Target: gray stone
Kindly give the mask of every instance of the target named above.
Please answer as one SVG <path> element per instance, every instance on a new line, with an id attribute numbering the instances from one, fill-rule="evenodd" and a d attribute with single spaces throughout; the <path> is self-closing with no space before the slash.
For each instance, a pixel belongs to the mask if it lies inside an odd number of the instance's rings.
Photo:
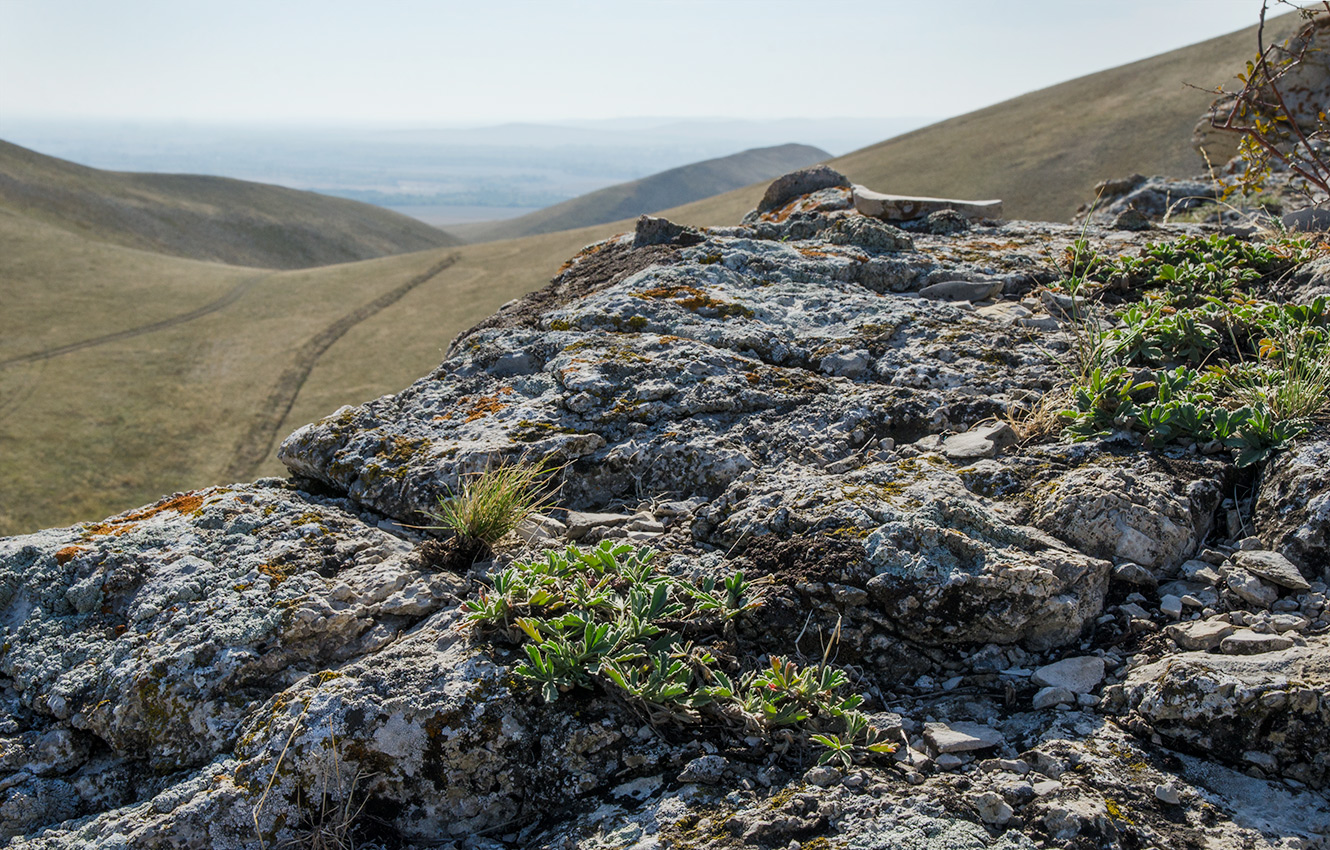
<path id="1" fill-rule="evenodd" d="M 825 165 L 816 165 L 781 176 L 769 185 L 757 207 L 759 213 L 771 211 L 780 208 L 793 199 L 819 190 L 836 187 L 847 187 L 851 185 L 849 180 L 844 175 Z"/>
<path id="2" fill-rule="evenodd" d="M 1154 793 L 1155 797 L 1162 802 L 1171 805 L 1178 805 L 1181 801 L 1181 797 L 1176 787 L 1171 784 L 1159 784 L 1155 786 Z"/>
<path id="3" fill-rule="evenodd" d="M 950 723 L 926 723 L 924 735 L 933 751 L 942 754 L 965 752 L 992 748 L 1005 743 L 1005 738 L 1001 732 L 989 726 L 965 721 L 959 721 Z"/>
<path id="4" fill-rule="evenodd" d="M 1248 550 L 1236 552 L 1232 558 L 1235 563 L 1255 576 L 1285 588 L 1301 591 L 1310 590 L 1310 585 L 1295 566 L 1281 553 L 1265 550 Z"/>
<path id="5" fill-rule="evenodd" d="M 672 222 L 664 218 L 643 215 L 638 218 L 635 229 L 633 246 L 637 248 L 663 244 L 673 244 L 690 245 L 703 241 L 702 235 L 694 228 Z"/>
<path id="6" fill-rule="evenodd" d="M 1256 548 L 1277 550 L 1312 577 L 1330 581 L 1330 439 L 1299 439 L 1290 449 L 1274 456 L 1263 471 L 1255 511 L 1254 521 L 1270 545 Z"/>
<path id="7" fill-rule="evenodd" d="M 1295 644 L 1292 639 L 1282 635 L 1263 634 L 1244 629 L 1235 632 L 1223 638 L 1220 643 L 1220 651 L 1227 655 L 1254 655 L 1284 650 L 1291 647 Z"/>
<path id="8" fill-rule="evenodd" d="M 676 779 L 680 782 L 709 784 L 714 785 L 723 781 L 726 772 L 730 770 L 729 761 L 722 756 L 712 754 L 698 757 L 688 762 Z"/>
<path id="9" fill-rule="evenodd" d="M 915 197 L 883 194 L 855 184 L 853 191 L 855 209 L 862 214 L 890 221 L 908 221 L 925 217 L 932 213 L 948 209 L 972 219 L 983 218 L 1001 219 L 1002 215 L 1002 202 L 998 200 L 970 201 L 925 197 Z"/>
<path id="10" fill-rule="evenodd" d="M 953 462 L 963 462 L 992 457 L 1004 448 L 1013 445 L 1019 439 L 1013 430 L 1005 421 L 977 427 L 967 432 L 949 437 L 942 443 L 942 452 Z"/>
<path id="11" fill-rule="evenodd" d="M 1226 582 L 1228 588 L 1240 598 L 1250 604 L 1262 609 L 1267 609 L 1278 599 L 1278 591 L 1276 587 L 1249 573 L 1238 571 L 1234 571 L 1228 575 Z"/>
<path id="12" fill-rule="evenodd" d="M 953 280 L 951 281 L 942 281 L 928 285 L 919 290 L 919 295 L 924 298 L 945 301 L 982 301 L 1001 293 L 1003 282 L 999 280 L 977 281 Z"/>
<path id="13" fill-rule="evenodd" d="M 1049 686 L 1041 688 L 1034 696 L 1032 703 L 1034 709 L 1039 710 L 1050 708 L 1062 704 L 1070 705 L 1076 702 L 1076 694 L 1066 688 Z"/>
<path id="14" fill-rule="evenodd" d="M 566 519 L 567 537 L 572 540 L 579 540 L 587 534 L 592 528 L 609 527 L 617 527 L 625 525 L 633 519 L 633 515 L 573 511 L 569 511 Z"/>
<path id="15" fill-rule="evenodd" d="M 1036 669 L 1032 676 L 1032 681 L 1038 685 L 1050 687 L 1064 688 L 1076 694 L 1090 693 L 1103 680 L 1105 669 L 1104 659 L 1096 656 L 1081 656 L 1068 658 Z"/>
<path id="16" fill-rule="evenodd" d="M 803 778 L 807 783 L 819 787 L 829 787 L 841 780 L 842 774 L 839 769 L 829 766 L 815 766 L 805 771 Z"/>
<path id="17" fill-rule="evenodd" d="M 1308 753 L 1324 753 L 1330 746 L 1330 724 L 1325 721 L 1330 708 L 1321 696 L 1330 685 L 1330 646 L 1323 637 L 1298 646 L 1251 655 L 1228 655 L 1197 652 L 1176 653 L 1130 671 L 1122 685 L 1125 704 L 1115 710 L 1144 721 L 1169 747 L 1204 751 L 1221 760 L 1238 762 L 1248 750 L 1270 755 L 1270 771 L 1295 771 L 1297 780 L 1319 789 L 1330 783 L 1330 764 L 1321 759 L 1308 760 Z M 1255 635 L 1247 639 L 1266 640 L 1279 636 Z M 1223 640 L 1234 641 L 1235 634 Z"/>
<path id="18" fill-rule="evenodd" d="M 1128 561 L 1124 561 L 1113 568 L 1113 579 L 1132 585 L 1149 588 L 1157 587 L 1157 580 L 1153 573 L 1138 564 Z"/>
<path id="19" fill-rule="evenodd" d="M 1130 561 L 1152 570 L 1166 570 L 1185 559 L 1210 532 L 1210 519 L 1222 496 L 1218 481 L 1223 466 L 1210 461 L 1197 461 L 1197 477 L 1188 481 L 1162 472 L 1131 468 L 1087 466 L 1068 472 L 1036 495 L 1030 523 L 1094 556 Z"/>
<path id="20" fill-rule="evenodd" d="M 1182 649 L 1192 651 L 1207 651 L 1216 648 L 1224 638 L 1233 633 L 1236 627 L 1229 623 L 1219 620 L 1209 619 L 1175 624 L 1168 627 L 1166 632 Z"/>
<path id="21" fill-rule="evenodd" d="M 1161 596 L 1160 611 L 1176 619 L 1182 615 L 1183 609 L 1183 602 L 1181 597 L 1175 594 L 1168 593 Z"/>
<path id="22" fill-rule="evenodd" d="M 999 826 L 1004 825 L 1010 821 L 1014 814 L 1013 808 L 998 794 L 990 791 L 979 794 L 971 801 L 983 822 Z"/>

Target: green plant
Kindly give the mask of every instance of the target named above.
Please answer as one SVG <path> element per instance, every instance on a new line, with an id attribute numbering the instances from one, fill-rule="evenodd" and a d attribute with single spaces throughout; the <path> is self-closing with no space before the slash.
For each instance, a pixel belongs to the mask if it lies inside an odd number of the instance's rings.
<path id="1" fill-rule="evenodd" d="M 1060 411 L 1066 437 L 1077 440 L 1121 430 L 1139 431 L 1157 445 L 1186 439 L 1233 449 L 1239 467 L 1259 463 L 1284 446 L 1326 412 L 1330 383 L 1330 330 L 1324 297 L 1309 304 L 1277 304 L 1258 297 L 1283 274 L 1322 251 L 1310 240 L 1284 237 L 1258 246 L 1231 237 L 1211 235 L 1148 245 L 1138 256 L 1084 265 L 1088 275 L 1139 294 L 1140 300 L 1118 311 L 1116 326 L 1096 330 L 1090 345 L 1074 345 L 1067 405 Z"/>
<path id="2" fill-rule="evenodd" d="M 427 528 L 450 531 L 465 539 L 477 542 L 487 549 L 516 529 L 524 519 L 548 504 L 548 480 L 553 472 L 543 465 L 518 461 L 504 462 L 485 471 L 464 476 L 458 491 L 438 499 L 438 509 L 425 514 L 438 524 Z"/>
<path id="3" fill-rule="evenodd" d="M 791 730 L 802 744 L 828 747 L 851 759 L 895 749 L 854 710 L 863 702 L 860 696 L 839 694 L 849 685 L 846 674 L 826 662 L 805 666 L 782 656 L 768 655 L 765 666 L 732 676 L 723 667 L 739 663 L 699 641 L 721 636 L 739 615 L 760 605 L 761 592 L 740 573 L 690 582 L 653 569 L 654 552 L 606 541 L 590 551 L 571 546 L 562 552 L 547 552 L 544 559 L 514 563 L 492 577 L 492 587 L 464 602 L 465 617 L 477 630 L 497 630 L 522 640 L 525 660 L 514 667 L 517 675 L 538 685 L 546 702 L 553 702 L 572 689 L 596 687 L 617 695 L 643 712 L 653 722 L 693 723 L 704 719 L 721 728 L 770 740 L 777 729 Z"/>

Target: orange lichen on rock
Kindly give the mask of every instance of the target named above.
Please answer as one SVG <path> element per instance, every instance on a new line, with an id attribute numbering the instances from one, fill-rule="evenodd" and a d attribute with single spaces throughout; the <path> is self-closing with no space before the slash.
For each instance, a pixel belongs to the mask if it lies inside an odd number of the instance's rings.
<path id="1" fill-rule="evenodd" d="M 457 407 L 461 409 L 466 422 L 472 422 L 485 416 L 499 412 L 507 406 L 500 397 L 511 395 L 514 390 L 510 387 L 501 387 L 492 395 L 471 397 L 467 396 L 458 400 Z M 450 420 L 456 415 L 456 411 L 433 417 L 435 421 Z"/>
<path id="2" fill-rule="evenodd" d="M 79 555 L 84 550 L 80 547 L 71 545 L 63 548 L 55 553 L 55 558 L 58 564 L 63 565 Z"/>
<path id="3" fill-rule="evenodd" d="M 169 497 L 149 507 L 89 527 L 85 533 L 88 536 L 101 536 L 105 535 L 120 536 L 132 531 L 137 523 L 168 510 L 183 514 L 199 511 L 203 505 L 204 497 L 200 492 L 190 492 Z"/>

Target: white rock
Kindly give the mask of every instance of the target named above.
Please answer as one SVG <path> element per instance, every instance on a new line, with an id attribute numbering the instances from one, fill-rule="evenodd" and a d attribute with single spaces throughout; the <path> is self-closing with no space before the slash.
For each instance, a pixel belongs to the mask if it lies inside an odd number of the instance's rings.
<path id="1" fill-rule="evenodd" d="M 1290 648 L 1295 644 L 1292 639 L 1282 635 L 1262 634 L 1249 630 L 1243 629 L 1238 631 L 1224 638 L 1220 643 L 1221 652 L 1228 655 L 1252 655 L 1278 651 Z"/>
<path id="2" fill-rule="evenodd" d="M 972 802 L 981 819 L 986 823 L 1000 826 L 1009 822 L 1014 814 L 1013 810 L 999 794 L 990 791 L 981 794 L 974 798 Z"/>
<path id="3" fill-rule="evenodd" d="M 890 195 L 873 191 L 859 185 L 853 185 L 853 200 L 856 210 L 862 214 L 889 221 L 907 221 L 924 217 L 934 212 L 953 210 L 969 218 L 1002 218 L 1002 200 L 967 201 L 937 198 Z"/>
<path id="4" fill-rule="evenodd" d="M 1053 707 L 1060 704 L 1071 704 L 1075 702 L 1076 695 L 1068 689 L 1060 687 L 1044 687 L 1037 692 L 1033 699 L 1033 709 L 1040 710 Z"/>
<path id="5" fill-rule="evenodd" d="M 1234 553 L 1233 559 L 1236 564 L 1256 576 L 1279 586 L 1294 590 L 1304 591 L 1310 589 L 1310 585 L 1295 565 L 1280 553 L 1267 550 L 1253 550 Z"/>
<path id="6" fill-rule="evenodd" d="M 1278 597 L 1278 592 L 1276 588 L 1254 575 L 1243 571 L 1233 571 L 1227 578 L 1227 586 L 1231 591 L 1246 602 L 1264 609 L 1274 603 Z"/>
<path id="7" fill-rule="evenodd" d="M 994 747 L 1005 743 L 1005 738 L 1000 731 L 988 726 L 971 722 L 960 721 L 951 723 L 925 723 L 924 736 L 934 751 L 944 754 L 969 751 Z"/>
<path id="8" fill-rule="evenodd" d="M 1065 659 L 1036 669 L 1032 677 L 1033 683 L 1046 687 L 1063 688 L 1074 693 L 1089 693 L 1103 680 L 1105 668 L 1104 660 L 1096 656 L 1079 656 Z"/>

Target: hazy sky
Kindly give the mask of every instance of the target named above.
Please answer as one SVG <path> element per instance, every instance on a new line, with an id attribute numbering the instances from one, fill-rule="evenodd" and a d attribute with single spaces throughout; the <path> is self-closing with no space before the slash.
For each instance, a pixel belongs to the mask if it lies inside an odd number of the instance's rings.
<path id="1" fill-rule="evenodd" d="M 403 125 L 617 117 L 621 116 L 872 117 L 956 114 L 1072 78 L 1255 24 L 1260 0 L 609 0 L 579 2 L 496 0 L 360 0 L 0 0 L 0 113 L 13 117 L 81 117 L 218 122 L 378 122 Z"/>

